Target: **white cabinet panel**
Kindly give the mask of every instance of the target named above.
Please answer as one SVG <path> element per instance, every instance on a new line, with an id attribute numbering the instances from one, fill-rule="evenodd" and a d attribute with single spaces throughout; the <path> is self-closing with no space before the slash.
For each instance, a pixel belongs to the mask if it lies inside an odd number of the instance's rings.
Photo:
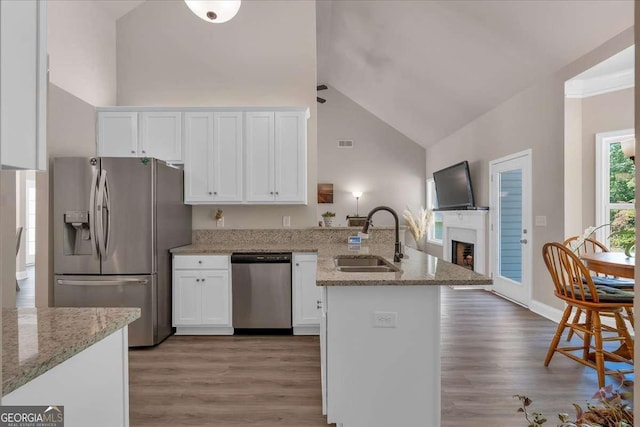
<path id="1" fill-rule="evenodd" d="M 126 112 L 98 112 L 98 155 L 108 157 L 138 157 L 138 112 Z"/>
<path id="2" fill-rule="evenodd" d="M 46 18 L 46 1 L 24 0 L 22 1 L 0 1 L 0 88 L 0 140 L 2 144 L 0 148 L 0 163 L 7 169 L 46 170 L 46 117 L 47 97 Z"/>
<path id="3" fill-rule="evenodd" d="M 243 170 L 242 166 L 243 162 L 242 156 L 243 154 L 242 145 L 243 137 L 242 112 L 222 112 L 214 114 L 213 166 L 214 201 L 239 202 L 243 200 L 242 183 Z"/>
<path id="4" fill-rule="evenodd" d="M 317 254 L 306 254 L 296 253 L 293 256 L 293 320 L 294 333 L 297 326 L 314 326 L 315 328 L 304 329 L 299 328 L 306 333 L 312 333 L 317 334 L 319 330 L 321 311 L 319 307 L 319 302 L 321 298 L 321 288 L 316 286 Z"/>
<path id="5" fill-rule="evenodd" d="M 139 156 L 144 157 L 151 157 L 161 159 L 165 161 L 181 162 L 183 160 L 182 149 L 182 112 L 141 112 L 141 126 L 142 130 L 139 151 Z"/>
<path id="6" fill-rule="evenodd" d="M 275 119 L 275 174 L 275 186 L 278 202 L 306 202 L 307 197 L 306 148 L 306 126 L 306 120 L 303 112 L 275 112 Z"/>
<path id="7" fill-rule="evenodd" d="M 246 200 L 250 202 L 274 202 L 274 197 L 274 143 L 275 138 L 274 129 L 274 114 L 270 112 L 248 112 L 246 115 L 246 169 L 247 189 Z"/>
<path id="8" fill-rule="evenodd" d="M 185 113 L 185 164 L 184 168 L 185 184 L 185 203 L 212 202 L 213 196 L 213 113 L 199 112 L 197 113 Z"/>
<path id="9" fill-rule="evenodd" d="M 201 275 L 202 299 L 202 318 L 201 323 L 204 325 L 231 326 L 230 309 L 230 290 L 229 271 L 220 271 L 210 270 Z"/>
<path id="10" fill-rule="evenodd" d="M 186 325 L 197 325 L 201 324 L 202 314 L 202 306 L 200 280 L 200 273 L 196 271 L 178 271 L 174 277 L 174 315 L 173 326 Z"/>

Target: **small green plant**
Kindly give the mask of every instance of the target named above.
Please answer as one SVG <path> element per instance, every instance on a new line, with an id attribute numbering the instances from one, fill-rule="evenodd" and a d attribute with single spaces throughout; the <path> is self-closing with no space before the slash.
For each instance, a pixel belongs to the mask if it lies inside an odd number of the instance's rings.
<path id="1" fill-rule="evenodd" d="M 324 218 L 328 218 L 326 217 L 332 218 L 336 216 L 335 212 L 327 211 L 323 213 L 320 215 Z"/>
<path id="2" fill-rule="evenodd" d="M 621 383 L 616 390 L 611 383 L 597 391 L 592 398 L 596 403 L 587 402 L 585 411 L 579 404 L 573 403 L 576 413 L 574 420 L 566 413 L 558 414 L 559 423 L 556 427 L 633 427 L 634 418 L 632 405 L 633 399 L 633 381 L 625 380 L 623 375 L 619 374 L 618 378 Z M 528 427 L 537 427 L 547 422 L 546 416 L 539 412 L 528 412 L 527 408 L 534 402 L 525 395 L 513 395 L 519 400 L 521 405 L 517 411 L 523 413 Z"/>

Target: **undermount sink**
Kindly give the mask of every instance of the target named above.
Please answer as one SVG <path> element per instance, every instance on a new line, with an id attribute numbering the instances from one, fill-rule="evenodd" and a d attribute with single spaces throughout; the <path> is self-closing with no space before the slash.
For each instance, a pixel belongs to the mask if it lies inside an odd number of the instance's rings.
<path id="1" fill-rule="evenodd" d="M 383 272 L 395 272 L 400 270 L 396 267 L 382 266 L 343 266 L 341 267 L 337 267 L 337 270 L 343 272 L 364 272 L 368 273 Z"/>
<path id="2" fill-rule="evenodd" d="M 334 258 L 337 271 L 348 272 L 365 272 L 369 273 L 378 272 L 394 272 L 399 271 L 399 268 L 387 261 L 382 257 L 370 256 L 338 256 Z"/>

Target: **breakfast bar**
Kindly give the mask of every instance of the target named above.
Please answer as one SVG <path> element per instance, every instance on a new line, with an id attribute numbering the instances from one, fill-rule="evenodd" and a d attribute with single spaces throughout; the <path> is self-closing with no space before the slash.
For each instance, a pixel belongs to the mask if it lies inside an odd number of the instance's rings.
<path id="1" fill-rule="evenodd" d="M 323 396 L 323 410 L 329 422 L 346 427 L 423 426 L 440 426 L 440 391 L 440 287 L 446 285 L 487 285 L 492 283 L 491 278 L 412 249 L 407 249 L 400 263 L 391 263 L 393 254 L 386 248 L 381 250 L 347 254 L 342 249 L 335 253 L 319 253 L 317 284 L 323 287 L 321 333 L 321 349 Z M 378 254 L 389 265 L 395 266 L 397 271 L 360 272 L 356 269 L 340 271 L 339 264 L 347 264 L 350 257 L 356 264 L 379 259 Z"/>
<path id="2" fill-rule="evenodd" d="M 4 309 L 2 315 L 2 405 L 55 405 L 64 407 L 65 426 L 129 426 L 128 348 L 127 335 L 127 325 L 140 317 L 140 308 L 26 308 L 22 309 Z"/>

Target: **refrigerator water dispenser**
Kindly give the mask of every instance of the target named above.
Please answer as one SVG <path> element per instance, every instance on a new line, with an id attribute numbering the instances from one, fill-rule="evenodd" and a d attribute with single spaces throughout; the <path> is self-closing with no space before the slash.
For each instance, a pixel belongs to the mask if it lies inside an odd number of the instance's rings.
<path id="1" fill-rule="evenodd" d="M 89 224 L 89 211 L 68 211 L 64 213 L 64 224 L 63 245 L 64 255 L 90 255 L 92 252 L 92 245 Z"/>

